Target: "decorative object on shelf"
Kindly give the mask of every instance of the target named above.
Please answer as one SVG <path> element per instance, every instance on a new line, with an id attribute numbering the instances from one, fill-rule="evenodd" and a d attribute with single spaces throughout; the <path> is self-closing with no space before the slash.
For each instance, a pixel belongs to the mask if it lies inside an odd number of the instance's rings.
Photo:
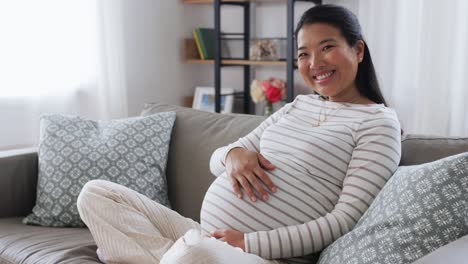
<path id="1" fill-rule="evenodd" d="M 258 39 L 256 40 L 251 40 L 250 47 L 250 60 L 277 60 L 279 59 L 278 52 L 278 40 L 276 39 Z"/>
<path id="2" fill-rule="evenodd" d="M 285 95 L 286 88 L 284 81 L 272 77 L 267 80 L 253 80 L 251 84 L 250 94 L 253 101 L 255 103 L 265 102 L 264 115 L 268 116 L 273 113 L 273 104 L 281 100 Z"/>
<path id="3" fill-rule="evenodd" d="M 195 93 L 192 108 L 210 112 L 215 112 L 215 92 L 214 87 L 195 87 Z M 233 108 L 233 100 L 234 94 L 233 96 L 234 90 L 231 88 L 221 88 L 221 113 L 231 113 Z"/>

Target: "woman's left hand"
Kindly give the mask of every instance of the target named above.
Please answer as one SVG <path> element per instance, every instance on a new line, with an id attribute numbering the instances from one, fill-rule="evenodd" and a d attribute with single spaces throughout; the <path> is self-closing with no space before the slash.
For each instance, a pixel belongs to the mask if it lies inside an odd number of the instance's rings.
<path id="1" fill-rule="evenodd" d="M 215 237 L 215 238 L 226 242 L 230 245 L 234 247 L 237 247 L 241 248 L 245 253 L 244 237 L 244 233 L 241 232 L 236 230 L 230 229 L 220 229 L 222 230 L 211 231 L 211 236 Z"/>

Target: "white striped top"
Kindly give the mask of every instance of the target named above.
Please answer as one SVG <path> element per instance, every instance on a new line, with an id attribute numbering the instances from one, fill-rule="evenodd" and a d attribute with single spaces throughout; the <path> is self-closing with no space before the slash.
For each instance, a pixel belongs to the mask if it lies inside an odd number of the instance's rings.
<path id="1" fill-rule="evenodd" d="M 401 140 L 400 125 L 395 112 L 381 104 L 373 104 L 367 105 L 331 102 L 320 99 L 318 95 L 299 95 L 293 102 L 286 105 L 267 119 L 248 135 L 229 145 L 215 150 L 210 161 L 210 169 L 217 178 L 209 188 L 204 199 L 201 212 L 201 225 L 205 232 L 221 228 L 232 228 L 245 233 L 245 247 L 247 252 L 269 259 L 290 258 L 318 252 L 352 229 L 397 167 L 401 156 Z M 248 198 L 240 199 L 234 193 L 225 172 L 224 160 L 227 152 L 234 147 L 242 147 L 249 150 L 259 152 L 277 168 L 266 172 L 277 187 L 278 191 L 269 195 L 269 199 L 265 202 L 259 199 L 253 203 Z M 318 127 L 319 118 L 323 120 Z"/>

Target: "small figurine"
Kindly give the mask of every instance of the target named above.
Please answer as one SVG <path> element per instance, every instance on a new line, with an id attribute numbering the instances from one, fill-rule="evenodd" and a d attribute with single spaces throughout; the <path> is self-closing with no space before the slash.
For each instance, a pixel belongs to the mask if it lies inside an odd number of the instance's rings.
<path id="1" fill-rule="evenodd" d="M 277 45 L 276 40 L 264 39 L 260 39 L 262 40 L 255 40 L 253 44 L 250 49 L 250 59 L 253 60 L 278 60 Z"/>

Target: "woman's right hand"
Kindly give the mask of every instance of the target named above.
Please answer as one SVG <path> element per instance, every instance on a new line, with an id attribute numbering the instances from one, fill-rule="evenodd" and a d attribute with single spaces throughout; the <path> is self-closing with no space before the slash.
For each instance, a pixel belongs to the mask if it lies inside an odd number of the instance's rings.
<path id="1" fill-rule="evenodd" d="M 226 158 L 226 172 L 228 177 L 231 181 L 232 187 L 237 196 L 242 199 L 243 195 L 240 187 L 242 187 L 246 193 L 250 198 L 252 202 L 256 202 L 256 198 L 252 188 L 257 192 L 265 202 L 268 198 L 268 194 L 264 187 L 265 186 L 272 192 L 276 192 L 276 187 L 264 171 L 264 169 L 269 170 L 277 168 L 259 153 L 242 148 L 235 148 L 230 150 Z"/>

